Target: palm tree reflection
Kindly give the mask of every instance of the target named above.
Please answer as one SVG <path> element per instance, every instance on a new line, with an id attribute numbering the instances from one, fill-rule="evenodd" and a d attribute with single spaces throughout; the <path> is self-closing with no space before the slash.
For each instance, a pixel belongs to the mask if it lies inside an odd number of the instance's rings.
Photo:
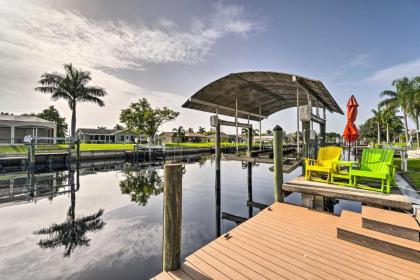
<path id="1" fill-rule="evenodd" d="M 125 179 L 119 183 L 122 194 L 128 194 L 131 196 L 131 200 L 138 203 L 143 206 L 147 205 L 148 199 L 152 196 L 158 195 L 163 192 L 163 182 L 162 178 L 155 169 L 130 169 L 125 171 Z"/>
<path id="2" fill-rule="evenodd" d="M 101 209 L 97 212 L 91 215 L 76 218 L 75 208 L 76 199 L 74 181 L 74 171 L 70 171 L 69 178 L 71 190 L 71 204 L 68 210 L 66 220 L 60 224 L 53 224 L 49 227 L 34 231 L 34 234 L 44 235 L 48 235 L 48 238 L 41 239 L 38 243 L 39 246 L 44 249 L 64 246 L 65 250 L 63 256 L 66 257 L 70 257 L 71 253 L 78 247 L 88 247 L 91 240 L 86 237 L 86 233 L 100 231 L 106 223 L 100 218 L 105 210 Z"/>

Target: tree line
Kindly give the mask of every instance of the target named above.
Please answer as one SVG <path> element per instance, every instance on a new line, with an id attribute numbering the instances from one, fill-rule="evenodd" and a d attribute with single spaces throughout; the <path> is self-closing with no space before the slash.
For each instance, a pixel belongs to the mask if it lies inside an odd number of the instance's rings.
<path id="1" fill-rule="evenodd" d="M 387 143 L 401 141 L 405 141 L 409 146 L 411 137 L 409 133 L 408 119 L 411 118 L 414 122 L 416 126 L 416 137 L 417 147 L 420 147 L 420 76 L 416 77 L 410 78 L 405 77 L 401 79 L 394 80 L 391 85 L 396 89 L 383 91 L 379 94 L 382 99 L 379 103 L 377 109 L 372 110 L 373 116 L 366 121 L 360 128 L 361 136 L 371 140 L 376 138 L 377 143 L 381 143 L 383 138 Z M 396 115 L 400 112 L 402 113 L 402 119 Z M 404 131 L 403 138 L 401 136 Z"/>
<path id="2" fill-rule="evenodd" d="M 70 130 L 70 136 L 75 137 L 76 132 L 77 112 L 77 108 L 80 103 L 88 102 L 96 104 L 102 107 L 106 105 L 102 98 L 106 96 L 107 92 L 103 88 L 96 86 L 90 86 L 91 79 L 91 72 L 78 69 L 71 64 L 64 64 L 64 73 L 55 72 L 53 73 L 44 73 L 38 82 L 40 85 L 34 90 L 51 95 L 52 100 L 57 100 L 61 99 L 67 101 L 69 107 L 72 112 Z M 126 128 L 140 135 L 146 135 L 152 142 L 161 124 L 173 120 L 179 115 L 179 112 L 174 111 L 166 107 L 160 108 L 152 108 L 147 99 L 143 98 L 131 104 L 128 108 L 122 110 L 120 116 L 120 122 L 124 124 Z M 56 117 L 53 121 L 60 121 L 65 119 Z M 64 127 L 62 131 L 66 131 L 68 127 Z M 116 127 L 123 129 L 119 124 Z"/>

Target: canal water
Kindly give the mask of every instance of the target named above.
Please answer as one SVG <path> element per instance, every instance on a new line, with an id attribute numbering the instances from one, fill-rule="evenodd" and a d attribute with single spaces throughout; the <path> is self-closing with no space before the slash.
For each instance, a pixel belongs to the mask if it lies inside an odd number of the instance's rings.
<path id="1" fill-rule="evenodd" d="M 163 171 L 161 166 L 134 167 L 129 162 L 69 171 L 53 171 L 37 174 L 0 174 L 0 279 L 147 279 L 161 271 Z M 237 225 L 233 221 L 221 219 L 217 223 L 220 213 L 215 210 L 246 218 L 259 212 L 258 208 L 247 208 L 247 200 L 270 205 L 273 201 L 273 175 L 269 169 L 270 165 L 262 164 L 252 166 L 252 187 L 248 185 L 248 166 L 239 162 L 221 162 L 221 182 L 220 205 L 216 205 L 214 161 L 205 158 L 197 162 L 185 164 L 183 179 L 182 250 L 183 258 L 214 239 L 218 232 L 225 233 Z M 360 211 L 360 203 L 348 201 L 337 201 L 329 203 L 335 213 L 340 213 L 342 209 Z M 292 193 L 286 199 L 288 203 L 300 204 L 300 194 Z M 298 169 L 291 174 L 285 175 L 285 181 L 302 173 Z"/>

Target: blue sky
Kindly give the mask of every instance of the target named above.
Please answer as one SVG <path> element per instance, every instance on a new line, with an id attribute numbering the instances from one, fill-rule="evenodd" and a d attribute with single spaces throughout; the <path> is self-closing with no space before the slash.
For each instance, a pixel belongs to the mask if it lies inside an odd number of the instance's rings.
<path id="1" fill-rule="evenodd" d="M 70 120 L 70 112 L 64 102 L 55 102 L 33 90 L 40 75 L 45 72 L 60 71 L 63 63 L 72 62 L 77 66 L 93 73 L 93 84 L 103 86 L 110 93 L 105 99 L 106 107 L 100 108 L 84 103 L 79 108 L 78 127 L 115 126 L 120 110 L 141 97 L 149 98 L 154 106 L 168 106 L 181 112 L 181 116 L 161 129 L 168 130 L 180 125 L 197 129 L 199 125 L 209 127 L 209 114 L 179 108 L 182 103 L 192 94 L 211 81 L 233 72 L 260 70 L 292 73 L 322 80 L 343 109 L 352 93 L 360 103 L 358 124 L 369 117 L 371 109 L 375 108 L 381 91 L 390 88 L 392 80 L 405 76 L 420 75 L 420 42 L 418 38 L 420 1 L 179 1 L 6 1 L 0 0 L 0 82 L 3 86 L 0 96 L 0 111 L 17 113 L 38 112 L 53 103 Z M 295 115 L 293 110 L 287 110 L 271 117 L 262 123 L 264 131 L 279 123 L 288 133 L 295 130 Z M 328 130 L 341 132 L 345 124 L 345 116 L 329 115 Z"/>

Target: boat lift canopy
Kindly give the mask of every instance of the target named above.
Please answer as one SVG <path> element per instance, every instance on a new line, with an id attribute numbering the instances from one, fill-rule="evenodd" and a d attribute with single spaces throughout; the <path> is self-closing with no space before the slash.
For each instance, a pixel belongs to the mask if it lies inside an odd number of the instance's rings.
<path id="1" fill-rule="evenodd" d="M 317 108 L 324 108 L 329 111 L 344 114 L 334 99 L 321 81 L 285 73 L 252 71 L 254 72 L 249 72 L 233 73 L 223 77 L 207 85 L 201 89 L 185 102 L 182 107 L 213 113 L 258 121 L 284 109 L 308 104 L 308 99 L 313 104 L 317 104 Z"/>

